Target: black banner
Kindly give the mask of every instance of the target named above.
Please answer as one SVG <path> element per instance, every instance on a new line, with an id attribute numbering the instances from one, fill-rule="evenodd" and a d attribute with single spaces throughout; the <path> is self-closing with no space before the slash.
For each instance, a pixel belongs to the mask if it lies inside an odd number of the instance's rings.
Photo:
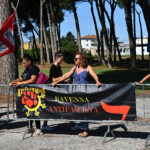
<path id="1" fill-rule="evenodd" d="M 135 89 L 134 85 L 130 84 L 104 84 L 99 88 L 95 85 L 84 85 L 80 84 L 76 85 L 71 84 L 69 85 L 57 85 L 55 88 L 50 85 L 40 85 L 36 84 L 32 85 L 24 85 L 17 88 L 17 114 L 18 118 L 29 118 L 36 119 L 34 118 L 45 119 L 57 119 L 80 120 L 123 120 L 121 121 L 128 120 L 136 120 L 136 110 L 135 93 Z"/>

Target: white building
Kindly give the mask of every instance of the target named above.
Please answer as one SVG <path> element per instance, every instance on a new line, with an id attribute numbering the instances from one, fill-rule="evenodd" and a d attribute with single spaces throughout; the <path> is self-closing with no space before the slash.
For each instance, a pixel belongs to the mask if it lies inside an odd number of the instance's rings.
<path id="1" fill-rule="evenodd" d="M 121 56 L 122 55 L 130 55 L 130 47 L 129 43 L 119 43 L 119 48 Z M 118 53 L 117 52 L 117 54 L 118 54 Z"/>
<path id="2" fill-rule="evenodd" d="M 129 43 L 120 43 L 119 46 L 119 50 L 120 48 L 121 55 L 130 55 L 130 47 Z M 136 55 L 142 55 L 141 39 L 142 38 L 137 38 L 136 41 Z M 148 38 L 146 37 L 143 38 L 143 43 L 144 55 L 149 55 L 149 51 L 148 53 L 147 50 Z"/>
<path id="3" fill-rule="evenodd" d="M 98 44 L 97 40 L 97 36 L 95 35 L 90 35 L 82 37 L 81 38 L 81 43 L 82 47 L 86 52 L 91 51 L 91 53 L 94 57 L 94 55 L 98 55 L 96 51 L 97 49 Z M 121 53 L 121 55 L 130 55 L 130 47 L 129 43 L 125 43 L 121 42 L 119 44 L 119 49 Z M 141 40 L 142 39 L 138 38 L 136 40 L 136 54 L 138 55 L 142 55 L 141 44 Z M 143 38 L 143 43 L 144 55 L 148 55 L 149 53 L 148 51 L 147 53 L 147 48 L 148 38 L 146 37 Z M 105 46 L 104 49 L 104 50 L 106 54 Z"/>
<path id="4" fill-rule="evenodd" d="M 97 36 L 95 35 L 89 35 L 87 36 L 81 37 L 81 42 L 82 48 L 88 51 L 92 49 L 95 49 L 96 51 L 98 43 L 97 42 Z"/>
<path id="5" fill-rule="evenodd" d="M 137 38 L 136 41 L 136 54 L 138 55 L 142 55 L 142 51 L 141 42 L 141 38 Z M 148 38 L 146 37 L 143 38 L 143 43 L 144 55 L 149 55 L 149 51 L 148 53 L 147 50 Z"/>

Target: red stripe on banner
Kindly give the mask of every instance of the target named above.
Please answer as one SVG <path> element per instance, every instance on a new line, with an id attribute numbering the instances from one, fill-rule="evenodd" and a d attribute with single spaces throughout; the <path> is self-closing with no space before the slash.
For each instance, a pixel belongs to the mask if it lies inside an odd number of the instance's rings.
<path id="1" fill-rule="evenodd" d="M 126 117 L 130 109 L 130 106 L 113 106 L 105 104 L 102 100 L 101 103 L 101 104 L 104 110 L 109 113 L 118 114 L 123 114 L 121 121 L 122 119 L 122 121 L 125 120 Z"/>

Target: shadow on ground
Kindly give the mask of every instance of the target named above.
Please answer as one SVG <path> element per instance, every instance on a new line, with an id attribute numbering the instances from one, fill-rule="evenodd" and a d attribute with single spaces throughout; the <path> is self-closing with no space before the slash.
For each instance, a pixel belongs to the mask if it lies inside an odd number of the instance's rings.
<path id="1" fill-rule="evenodd" d="M 72 131 L 69 123 L 61 123 L 63 124 L 58 124 L 50 126 L 53 128 L 53 131 L 43 133 L 46 134 L 62 134 L 66 135 L 64 134 L 71 135 L 76 135 L 82 131 L 80 130 Z M 129 131 L 125 131 L 124 129 L 121 131 L 114 131 L 116 137 L 127 138 L 135 138 L 146 139 L 147 137 L 150 133 L 150 132 L 145 132 Z M 107 126 L 100 125 L 98 128 L 94 128 L 91 130 L 89 130 L 89 136 L 97 136 L 104 137 L 104 133 L 105 134 L 107 130 Z M 124 126 L 122 125 L 111 125 L 110 128 L 112 130 L 117 130 L 117 128 L 125 128 L 121 126 Z M 107 137 L 112 137 L 112 135 L 110 134 L 108 134 Z"/>
<path id="2" fill-rule="evenodd" d="M 144 132 L 138 131 L 140 132 L 134 131 L 125 131 L 125 129 L 123 125 L 117 124 L 119 125 L 111 125 L 110 128 L 111 130 L 115 130 L 114 133 L 116 138 L 135 138 L 135 139 L 137 138 L 146 140 L 147 137 L 150 133 L 150 132 Z M 58 135 L 76 135 L 76 136 L 82 131 L 80 130 L 72 131 L 69 123 L 61 123 L 59 124 L 54 124 L 49 126 L 53 128 L 53 130 L 49 132 L 44 132 L 44 135 L 47 137 L 52 137 Z M 0 121 L 0 132 L 5 129 L 9 130 L 14 129 L 18 129 L 23 127 L 27 127 L 27 121 L 21 121 L 17 122 L 9 121 L 11 122 L 4 121 Z M 88 131 L 89 135 L 89 137 L 92 136 L 103 137 L 107 130 L 107 126 L 105 125 L 99 125 L 99 127 L 94 127 L 96 128 L 91 129 Z M 118 127 L 119 129 L 120 127 L 124 130 L 120 131 L 117 131 Z M 112 137 L 112 136 L 109 132 L 107 135 L 107 137 Z M 108 142 L 107 140 L 106 142 Z"/>
<path id="3" fill-rule="evenodd" d="M 0 131 L 5 129 L 12 130 L 10 129 L 15 129 L 25 127 L 27 126 L 27 121 L 21 121 L 15 122 L 11 120 L 10 121 L 4 120 L 0 120 Z"/>

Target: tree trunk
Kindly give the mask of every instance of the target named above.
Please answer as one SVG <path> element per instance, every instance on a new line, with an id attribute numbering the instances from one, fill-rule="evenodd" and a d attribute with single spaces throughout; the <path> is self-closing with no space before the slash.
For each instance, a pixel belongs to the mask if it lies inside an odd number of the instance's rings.
<path id="1" fill-rule="evenodd" d="M 101 47 L 101 54 L 102 64 L 105 65 L 105 61 L 104 50 L 104 40 L 103 35 L 103 31 L 102 29 L 100 33 Z"/>
<path id="2" fill-rule="evenodd" d="M 99 1 L 99 5 L 97 0 L 96 0 L 95 0 L 96 4 L 96 6 L 98 13 L 99 18 L 102 28 L 105 41 L 106 48 L 107 52 L 108 62 L 108 67 L 111 68 L 112 68 L 112 51 L 111 53 L 110 49 L 109 39 L 106 26 L 104 13 L 104 9 L 103 6 L 104 8 L 102 1 L 100 0 Z M 100 9 L 99 11 L 99 6 L 100 4 Z"/>
<path id="3" fill-rule="evenodd" d="M 57 41 L 58 45 L 58 51 L 60 52 L 61 51 L 60 48 L 60 21 L 57 25 L 57 31 L 58 43 Z"/>
<path id="4" fill-rule="evenodd" d="M 54 12 L 52 7 L 52 3 L 51 0 L 49 0 L 50 8 L 50 13 L 52 20 L 51 18 L 52 26 L 53 38 L 54 44 L 54 46 L 55 54 L 58 50 L 57 45 L 57 41 L 56 30 L 56 26 Z"/>
<path id="5" fill-rule="evenodd" d="M 136 16 L 135 11 L 135 0 L 133 0 L 133 24 L 134 34 L 133 35 L 134 39 L 134 43 L 135 51 L 136 51 L 136 18 L 135 14 Z M 136 53 L 135 54 L 135 61 L 136 59 Z"/>
<path id="6" fill-rule="evenodd" d="M 93 5 L 93 1 L 92 0 L 88 0 L 90 4 L 91 8 L 91 12 L 94 24 L 97 37 L 98 47 L 97 45 L 97 50 L 99 58 L 99 62 L 101 62 L 101 58 L 100 49 L 100 39 L 98 30 L 97 25 L 96 19 L 94 14 Z"/>
<path id="7" fill-rule="evenodd" d="M 73 13 L 74 15 L 76 27 L 77 33 L 77 43 L 79 48 L 79 52 L 83 51 L 82 50 L 81 43 L 80 30 L 78 18 L 77 14 L 74 0 L 72 0 Z"/>
<path id="8" fill-rule="evenodd" d="M 150 43 L 150 15 L 147 14 L 150 14 L 150 5 L 148 5 L 148 0 L 139 0 L 138 3 L 142 9 L 142 10 L 144 17 L 147 29 L 148 35 L 148 43 Z"/>
<path id="9" fill-rule="evenodd" d="M 48 64 L 50 64 L 50 59 L 48 47 L 48 42 L 46 34 L 46 31 L 44 23 L 43 24 L 43 28 L 44 38 L 46 51 L 47 63 Z"/>
<path id="10" fill-rule="evenodd" d="M 110 23 L 110 42 L 111 52 L 112 50 L 112 46 L 113 44 L 114 58 L 114 62 L 116 62 L 116 46 L 114 40 L 115 32 L 114 19 L 114 12 L 116 7 L 114 5 L 115 1 L 113 0 L 113 1 L 112 5 L 110 2 L 111 6 L 111 16 L 110 20 L 111 18 Z"/>
<path id="11" fill-rule="evenodd" d="M 16 80 L 19 76 L 18 62 L 17 60 L 18 52 L 18 46 L 15 42 L 15 50 L 14 54 L 16 59 L 15 64 L 16 68 L 15 66 L 15 74 L 16 72 L 15 77 Z M 15 32 L 14 33 L 15 35 Z M 15 36 L 14 37 L 15 39 Z"/>
<path id="12" fill-rule="evenodd" d="M 39 32 L 38 29 L 31 23 L 30 18 L 29 16 L 28 21 L 30 25 L 32 29 L 33 27 L 34 32 L 35 31 L 39 38 L 40 38 L 40 32 L 39 34 L 40 30 Z"/>
<path id="13" fill-rule="evenodd" d="M 12 2 L 11 1 L 11 5 L 14 11 L 16 11 L 16 14 L 15 15 L 18 29 L 20 42 L 21 54 L 21 58 L 23 58 L 24 54 L 24 44 L 22 35 L 20 26 L 19 22 L 18 13 L 17 15 L 17 10 L 15 10 L 15 8 Z"/>
<path id="14" fill-rule="evenodd" d="M 114 62 L 116 62 L 116 47 L 115 47 L 115 43 L 113 48 L 113 51 L 114 51 Z M 114 40 L 113 40 L 114 41 Z M 114 43 L 114 42 L 113 42 Z"/>
<path id="15" fill-rule="evenodd" d="M 52 27 L 53 31 L 53 34 L 54 38 L 53 36 L 54 41 L 55 53 L 58 52 L 57 37 L 56 32 L 57 31 L 56 26 L 54 22 L 52 22 L 53 29 Z"/>
<path id="16" fill-rule="evenodd" d="M 33 30 L 32 29 L 33 40 L 33 44 L 35 47 L 35 49 L 37 54 L 37 58 L 39 61 L 40 57 L 39 52 L 37 46 L 35 35 Z M 36 59 L 36 56 L 35 57 Z"/>
<path id="17" fill-rule="evenodd" d="M 40 0 L 40 64 L 43 65 L 44 65 L 44 61 L 43 52 L 43 30 L 42 32 L 43 26 L 43 0 Z"/>
<path id="18" fill-rule="evenodd" d="M 127 27 L 129 39 L 130 44 L 130 48 L 131 60 L 131 68 L 136 68 L 135 59 L 136 52 L 135 51 L 134 43 L 133 32 L 132 23 L 131 8 L 131 1 L 124 1 L 124 5 L 125 17 Z"/>
<path id="19" fill-rule="evenodd" d="M 11 54 L 7 54 L 1 57 L 0 58 L 0 84 L 7 84 L 11 82 L 13 80 L 14 80 L 17 74 L 16 69 L 17 68 L 16 64 L 16 60 L 15 55 L 14 53 L 9 53 Z M 10 13 L 9 0 L 0 0 L 0 26 L 2 26 L 2 25 L 6 18 L 7 19 L 10 15 Z M 2 88 L 0 90 L 1 92 L 0 93 L 7 94 L 7 90 L 8 89 Z"/>
<path id="20" fill-rule="evenodd" d="M 119 59 L 119 61 L 122 61 L 121 55 L 119 49 L 118 43 L 115 32 L 113 36 L 114 42 L 114 46 L 117 51 Z"/>
<path id="21" fill-rule="evenodd" d="M 34 43 L 32 40 L 32 47 L 33 57 L 33 61 L 36 61 L 35 49 L 34 46 L 35 48 Z"/>
<path id="22" fill-rule="evenodd" d="M 105 64 L 104 50 L 104 37 L 103 39 L 104 36 L 103 31 L 103 27 L 100 33 L 100 37 L 101 49 L 101 54 L 102 64 L 105 65 L 106 63 Z M 99 8 L 98 3 L 98 2 L 99 1 L 95 0 L 96 4 L 97 13 L 98 13 L 99 20 L 101 23 L 101 17 Z"/>
<path id="23" fill-rule="evenodd" d="M 109 46 L 110 47 L 109 50 L 111 54 L 112 55 L 113 32 L 112 32 L 112 29 L 113 27 L 112 27 L 112 21 L 110 21 L 110 35 L 109 35 L 109 40 L 111 41 L 109 42 Z M 112 59 L 112 56 L 111 56 L 111 59 Z M 112 61 L 112 60 L 111 61 Z"/>
<path id="24" fill-rule="evenodd" d="M 117 51 L 119 59 L 120 62 L 122 60 L 121 55 L 119 49 L 118 43 L 115 31 L 114 20 L 113 18 L 112 25 L 112 33 L 114 44 L 114 51 L 118 50 Z M 115 51 L 115 53 L 116 53 L 116 52 Z"/>
<path id="25" fill-rule="evenodd" d="M 140 27 L 140 31 L 141 39 L 141 47 L 142 57 L 142 61 L 144 61 L 144 53 L 143 40 L 143 35 L 142 26 L 140 13 L 137 11 L 136 11 L 138 15 Z"/>
<path id="26" fill-rule="evenodd" d="M 56 31 L 57 35 L 57 40 L 58 52 L 62 51 L 61 50 L 60 47 L 61 43 L 59 42 L 61 42 L 60 37 L 61 39 L 60 34 L 60 29 L 61 21 L 61 17 L 59 14 L 58 16 L 57 20 L 58 18 L 56 25 L 57 33 Z M 61 3 L 63 3 L 59 0 L 57 1 L 58 3 L 56 7 L 56 11 L 60 12 L 64 11 L 62 9 Z"/>
<path id="27" fill-rule="evenodd" d="M 52 51 L 53 63 L 55 60 L 55 55 L 54 44 L 53 39 L 52 26 L 52 19 L 49 12 L 48 4 L 46 2 L 45 5 L 47 13 L 49 26 L 50 33 L 51 45 Z"/>
<path id="28" fill-rule="evenodd" d="M 118 45 L 118 42 L 116 36 L 115 30 L 114 17 L 114 13 L 117 5 L 117 1 L 113 0 L 114 1 L 111 0 L 107 2 L 109 3 L 111 10 L 111 18 L 105 8 L 104 9 L 105 13 L 110 25 L 110 47 L 112 47 L 112 40 L 114 44 L 114 63 L 116 60 L 116 48 L 118 53 L 119 59 L 119 61 L 121 61 L 121 57 Z"/>

